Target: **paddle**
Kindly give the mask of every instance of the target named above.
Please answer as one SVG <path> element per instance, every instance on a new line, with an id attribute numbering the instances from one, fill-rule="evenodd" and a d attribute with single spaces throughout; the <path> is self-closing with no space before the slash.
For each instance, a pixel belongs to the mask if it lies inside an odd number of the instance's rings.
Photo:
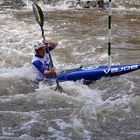
<path id="1" fill-rule="evenodd" d="M 36 20 L 40 26 L 41 28 L 43 40 L 45 40 L 44 31 L 43 27 L 44 21 L 44 16 L 42 11 L 40 7 L 35 3 L 33 3 L 32 7 L 33 5 L 33 12 L 36 19 Z M 55 73 L 56 79 L 56 83 L 57 85 L 55 90 L 60 91 L 58 92 L 63 92 L 64 91 L 62 87 L 60 86 L 58 81 L 57 78 L 56 74 Z M 54 67 L 51 55 L 48 46 L 47 48 L 48 52 L 51 64 L 52 67 Z"/>

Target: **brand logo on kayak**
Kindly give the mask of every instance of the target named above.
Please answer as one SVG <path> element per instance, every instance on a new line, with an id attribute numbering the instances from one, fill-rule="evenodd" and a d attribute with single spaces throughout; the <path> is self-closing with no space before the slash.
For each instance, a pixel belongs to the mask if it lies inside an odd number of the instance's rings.
<path id="1" fill-rule="evenodd" d="M 133 70 L 134 70 L 138 69 L 138 65 L 134 65 L 130 66 L 126 66 L 118 68 L 113 68 L 105 70 L 103 70 L 105 73 L 106 74 L 110 73 L 109 72 L 113 73 L 126 71 Z"/>

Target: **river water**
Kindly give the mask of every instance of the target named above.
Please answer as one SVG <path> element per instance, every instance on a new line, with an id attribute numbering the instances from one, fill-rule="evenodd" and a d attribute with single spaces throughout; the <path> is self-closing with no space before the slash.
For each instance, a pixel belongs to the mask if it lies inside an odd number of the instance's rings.
<path id="1" fill-rule="evenodd" d="M 53 139 L 62 140 L 140 140 L 140 71 L 136 71 L 119 77 L 109 78 L 99 80 L 88 86 L 84 85 L 80 82 L 68 82 L 60 83 L 66 92 L 65 93 L 61 93 L 54 91 L 55 85 L 51 86 L 41 83 L 38 85 L 33 81 L 34 77 L 31 67 L 31 59 L 34 52 L 31 44 L 36 40 L 42 39 L 40 29 L 35 20 L 32 11 L 30 3 L 29 6 L 19 10 L 2 7 L 0 9 L 0 95 L 0 140 L 49 140 Z M 52 53 L 52 57 L 54 64 L 58 71 L 64 69 L 75 68 L 82 65 L 86 66 L 95 65 L 106 65 L 108 60 L 107 51 L 108 32 L 107 25 L 108 11 L 100 9 L 77 9 L 79 8 L 69 9 L 66 7 L 54 7 L 41 5 L 44 12 L 45 20 L 44 26 L 45 32 L 45 36 L 59 41 L 59 45 Z M 116 8 L 113 8 L 112 25 L 112 64 L 127 64 L 140 63 L 140 5 L 139 1 L 131 1 L 133 0 L 123 2 L 118 0 Z"/>

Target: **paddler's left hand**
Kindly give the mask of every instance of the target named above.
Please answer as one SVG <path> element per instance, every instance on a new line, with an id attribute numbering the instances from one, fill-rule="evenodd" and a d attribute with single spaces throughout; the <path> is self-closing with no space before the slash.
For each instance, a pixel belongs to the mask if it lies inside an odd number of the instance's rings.
<path id="1" fill-rule="evenodd" d="M 47 46 L 52 46 L 50 47 L 55 48 L 58 44 L 58 42 L 54 40 L 43 40 L 43 44 Z"/>

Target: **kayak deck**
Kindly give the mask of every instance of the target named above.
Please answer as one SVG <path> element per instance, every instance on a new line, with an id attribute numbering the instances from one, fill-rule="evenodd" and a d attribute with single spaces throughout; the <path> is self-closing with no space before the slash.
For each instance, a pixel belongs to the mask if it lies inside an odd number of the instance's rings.
<path id="1" fill-rule="evenodd" d="M 78 68 L 66 70 L 61 72 L 57 74 L 57 80 L 62 81 L 75 81 L 79 80 L 90 81 L 94 81 L 102 78 L 103 77 L 109 77 L 122 75 L 136 70 L 140 69 L 140 64 L 130 64 L 128 65 L 123 65 L 109 66 L 111 67 L 105 66 L 94 66 L 84 67 L 82 66 Z"/>

